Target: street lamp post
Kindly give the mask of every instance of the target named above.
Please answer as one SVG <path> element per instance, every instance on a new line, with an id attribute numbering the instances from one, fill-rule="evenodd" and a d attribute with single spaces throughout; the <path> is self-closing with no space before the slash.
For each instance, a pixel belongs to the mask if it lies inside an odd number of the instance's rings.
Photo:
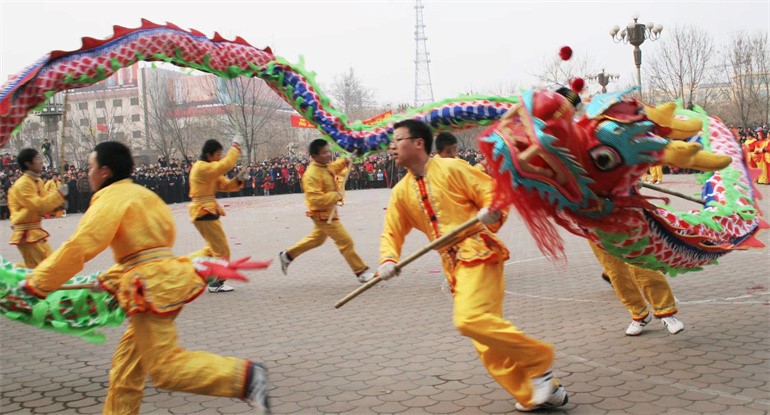
<path id="1" fill-rule="evenodd" d="M 45 127 L 45 136 L 54 147 L 51 151 L 55 149 L 61 152 L 64 150 L 57 145 L 57 139 L 58 125 L 64 113 L 64 105 L 61 101 L 59 95 L 55 95 L 48 99 L 46 105 L 36 114 L 43 119 Z M 54 169 L 53 161 L 55 158 L 50 153 L 51 161 L 50 169 Z"/>
<path id="2" fill-rule="evenodd" d="M 646 25 L 638 23 L 638 15 L 634 15 L 632 22 L 628 23 L 626 27 L 621 31 L 619 26 L 615 26 L 611 29 L 610 34 L 615 43 L 631 43 L 634 47 L 634 59 L 637 71 L 637 83 L 640 89 L 640 99 L 642 95 L 641 84 L 641 71 L 642 55 L 640 47 L 647 38 L 653 41 L 658 39 L 664 27 L 659 24 L 656 25 L 651 22 Z"/>
<path id="3" fill-rule="evenodd" d="M 600 73 L 595 75 L 590 75 L 585 78 L 597 81 L 602 88 L 602 94 L 607 92 L 606 86 L 612 81 L 619 79 L 619 74 L 609 74 L 605 73 L 604 67 Z"/>

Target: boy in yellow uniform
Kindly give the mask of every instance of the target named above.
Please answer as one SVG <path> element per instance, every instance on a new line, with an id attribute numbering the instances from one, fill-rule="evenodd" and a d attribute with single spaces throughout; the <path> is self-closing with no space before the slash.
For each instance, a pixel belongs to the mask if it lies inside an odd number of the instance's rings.
<path id="1" fill-rule="evenodd" d="M 224 357 L 201 351 L 191 352 L 179 346 L 174 321 L 184 305 L 202 293 L 206 285 L 205 280 L 197 274 L 190 260 L 185 257 L 175 257 L 172 252 L 175 236 L 174 221 L 170 210 L 163 200 L 152 191 L 133 183 L 129 178 L 133 168 L 131 153 L 122 143 L 106 142 L 98 144 L 89 157 L 89 181 L 94 193 L 91 203 L 73 235 L 35 269 L 24 282 L 25 289 L 42 299 L 58 288 L 83 268 L 84 264 L 108 247 L 112 248 L 117 265 L 98 277 L 100 287 L 114 294 L 129 318 L 128 326 L 115 351 L 109 375 L 110 384 L 103 412 L 107 414 L 139 415 L 146 379 L 148 374 L 157 388 L 215 396 L 243 398 L 260 407 L 266 414 L 268 407 L 266 370 L 261 364 L 230 357 Z"/>
<path id="2" fill-rule="evenodd" d="M 192 200 L 189 209 L 191 220 L 196 228 L 207 243 L 204 248 L 189 256 L 203 256 L 230 259 L 230 248 L 219 218 L 226 214 L 222 207 L 218 204 L 215 197 L 217 192 L 232 192 L 240 190 L 244 185 L 247 172 L 244 168 L 234 179 L 229 179 L 223 175 L 235 167 L 241 152 L 237 136 L 226 156 L 222 157 L 223 146 L 216 140 L 210 139 L 204 143 L 199 160 L 193 164 L 189 177 L 190 191 L 189 195 Z M 208 287 L 209 292 L 230 292 L 234 289 L 220 280 L 215 280 Z"/>
<path id="3" fill-rule="evenodd" d="M 302 178 L 302 185 L 305 195 L 305 202 L 308 210 L 306 215 L 311 218 L 314 224 L 314 228 L 312 232 L 293 246 L 279 253 L 282 270 L 286 275 L 289 264 L 300 255 L 323 244 L 327 237 L 331 237 L 353 272 L 361 283 L 367 282 L 373 278 L 374 274 L 356 252 L 352 238 L 340 222 L 336 207 L 338 202 L 342 200 L 343 196 L 336 182 L 336 176 L 340 175 L 345 168 L 349 168 L 351 163 L 350 158 L 343 158 L 331 163 L 332 154 L 328 143 L 322 139 L 316 139 L 309 145 L 309 151 L 312 161 Z"/>
<path id="4" fill-rule="evenodd" d="M 67 186 L 59 186 L 56 192 L 45 194 L 43 181 L 39 177 L 43 169 L 42 158 L 36 149 L 27 148 L 20 151 L 17 157 L 17 161 L 24 173 L 13 185 L 8 192 L 8 207 L 10 211 L 10 219 L 13 230 L 9 244 L 17 246 L 23 258 L 26 268 L 34 268 L 52 252 L 47 240 L 50 234 L 41 228 L 41 218 L 46 214 L 51 213 L 64 204 L 65 198 L 68 192 Z"/>
<path id="5" fill-rule="evenodd" d="M 516 408 L 521 411 L 561 407 L 569 401 L 566 391 L 556 380 L 550 369 L 555 356 L 551 345 L 527 336 L 502 317 L 504 293 L 504 262 L 509 257 L 507 247 L 493 234 L 501 227 L 504 218 L 501 212 L 487 209 L 493 198 L 493 186 L 491 178 L 463 161 L 429 156 L 432 145 L 432 132 L 428 125 L 416 120 L 405 120 L 395 124 L 391 151 L 396 163 L 408 170 L 407 175 L 394 187 L 386 213 L 384 229 L 381 238 L 379 277 L 386 280 L 398 275 L 395 266 L 399 260 L 404 240 L 412 228 L 417 228 L 433 241 L 476 216 L 482 223 L 473 228 L 454 244 L 439 249 L 445 274 L 452 289 L 454 302 L 454 323 L 461 334 L 470 338 L 477 350 L 481 361 L 495 380 L 517 399 Z"/>

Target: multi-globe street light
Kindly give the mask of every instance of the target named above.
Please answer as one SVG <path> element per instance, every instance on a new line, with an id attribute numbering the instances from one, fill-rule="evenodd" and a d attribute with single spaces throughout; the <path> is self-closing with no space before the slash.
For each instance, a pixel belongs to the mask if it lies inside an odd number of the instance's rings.
<path id="1" fill-rule="evenodd" d="M 612 81 L 619 79 L 619 74 L 609 74 L 605 73 L 605 69 L 602 69 L 602 71 L 595 75 L 590 75 L 586 76 L 587 79 L 597 81 L 602 88 L 602 94 L 607 92 L 606 86 Z"/>
<path id="2" fill-rule="evenodd" d="M 627 24 L 625 28 L 621 31 L 620 27 L 616 25 L 611 29 L 610 34 L 614 42 L 619 43 L 631 43 L 634 47 L 634 59 L 637 70 L 637 83 L 640 89 L 640 97 L 642 96 L 641 85 L 641 71 L 642 55 L 640 47 L 647 38 L 653 41 L 658 39 L 663 29 L 663 25 L 651 23 L 644 24 L 638 23 L 638 14 L 632 16 L 633 21 Z"/>

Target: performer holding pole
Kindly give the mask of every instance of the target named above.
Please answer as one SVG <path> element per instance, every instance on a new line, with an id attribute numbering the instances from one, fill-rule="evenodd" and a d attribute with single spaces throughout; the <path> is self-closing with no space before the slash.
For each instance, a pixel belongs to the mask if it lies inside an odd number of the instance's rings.
<path id="1" fill-rule="evenodd" d="M 491 178 L 468 164 L 455 159 L 430 158 L 433 137 L 429 125 L 415 120 L 404 120 L 394 125 L 393 140 L 390 147 L 397 164 L 408 169 L 407 175 L 394 187 L 385 218 L 385 224 L 381 239 L 381 265 L 378 271 L 380 279 L 387 280 L 399 274 L 398 263 L 405 237 L 414 227 L 424 233 L 432 241 L 475 218 L 484 225 L 476 224 L 451 243 L 438 248 L 446 276 L 452 289 L 454 301 L 454 323 L 461 334 L 470 338 L 477 349 L 481 361 L 497 382 L 517 399 L 516 408 L 523 411 L 564 406 L 568 401 L 567 392 L 552 375 L 551 368 L 554 358 L 554 351 L 551 345 L 527 336 L 502 317 L 504 290 L 504 262 L 509 257 L 507 248 L 493 233 L 501 227 L 504 217 L 501 212 L 487 209 L 493 199 L 493 186 Z"/>
<path id="2" fill-rule="evenodd" d="M 222 157 L 223 145 L 213 138 L 204 143 L 199 160 L 193 164 L 189 177 L 191 203 L 189 209 L 191 220 L 207 244 L 204 248 L 189 255 L 230 259 L 230 248 L 219 218 L 226 214 L 222 207 L 217 203 L 215 196 L 218 191 L 231 192 L 240 190 L 244 185 L 247 173 L 245 169 L 240 172 L 232 180 L 223 175 L 234 168 L 241 153 L 240 146 L 240 136 L 236 136 L 226 156 Z M 215 279 L 208 287 L 208 292 L 230 292 L 235 290 L 221 280 Z"/>
<path id="3" fill-rule="evenodd" d="M 352 238 L 340 222 L 336 207 L 337 202 L 343 199 L 343 195 L 336 184 L 335 176 L 339 175 L 345 168 L 350 166 L 355 153 L 348 157 L 331 162 L 332 155 L 329 144 L 324 139 L 315 139 L 309 146 L 309 151 L 312 161 L 302 178 L 302 185 L 305 195 L 305 200 L 308 210 L 306 215 L 311 218 L 314 224 L 314 228 L 312 232 L 293 246 L 279 253 L 282 270 L 286 275 L 288 267 L 292 261 L 302 254 L 323 244 L 327 237 L 332 238 L 353 272 L 361 283 L 365 283 L 374 278 L 374 274 L 356 252 Z"/>
<path id="4" fill-rule="evenodd" d="M 184 305 L 202 293 L 206 284 L 187 257 L 174 257 L 171 249 L 175 238 L 174 221 L 170 210 L 163 200 L 152 191 L 133 183 L 129 177 L 134 168 L 130 150 L 119 142 L 105 142 L 97 145 L 89 157 L 89 181 L 94 193 L 90 207 L 83 217 L 74 234 L 32 272 L 23 283 L 24 289 L 43 299 L 81 270 L 84 264 L 108 247 L 112 248 L 117 264 L 99 277 L 99 286 L 115 295 L 129 319 L 129 324 L 115 351 L 110 372 L 110 384 L 104 408 L 104 414 L 139 414 L 146 378 L 148 374 L 157 388 L 215 396 L 243 398 L 267 413 L 268 406 L 266 369 L 260 364 L 230 357 L 223 357 L 202 351 L 192 352 L 179 347 L 174 321 Z"/>
<path id="5" fill-rule="evenodd" d="M 42 157 L 35 149 L 27 148 L 20 151 L 17 157 L 17 162 L 24 173 L 13 185 L 8 192 L 8 205 L 13 232 L 11 236 L 10 244 L 17 246 L 23 258 L 26 268 L 34 268 L 42 261 L 51 254 L 51 249 L 47 241 L 49 235 L 41 226 L 41 217 L 46 214 L 54 212 L 64 204 L 69 189 L 66 185 L 58 187 L 57 191 L 47 194 L 44 190 L 44 185 L 40 175 L 43 169 Z"/>

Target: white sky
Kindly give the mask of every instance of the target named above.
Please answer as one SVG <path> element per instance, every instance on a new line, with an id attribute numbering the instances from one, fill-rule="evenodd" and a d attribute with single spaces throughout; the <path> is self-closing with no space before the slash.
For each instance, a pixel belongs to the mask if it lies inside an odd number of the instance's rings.
<path id="1" fill-rule="evenodd" d="M 5 80 L 53 49 L 70 50 L 79 48 L 81 36 L 104 38 L 112 35 L 112 24 L 137 28 L 142 17 L 158 23 L 171 22 L 183 28 L 196 28 L 211 37 L 216 30 L 228 39 L 239 35 L 257 47 L 270 46 L 275 54 L 295 63 L 304 54 L 307 69 L 316 71 L 318 81 L 327 88 L 337 75 L 352 66 L 365 86 L 373 90 L 379 103 L 412 103 L 414 99 L 415 18 L 414 1 L 221 1 L 13 1 L 0 0 L 0 80 Z M 687 24 L 711 30 L 718 45 L 726 44 L 732 32 L 743 30 L 751 32 L 770 29 L 770 1 L 674 1 L 552 2 L 554 1 L 426 1 L 423 12 L 431 61 L 431 74 L 435 100 L 450 98 L 469 91 L 486 91 L 504 83 L 528 85 L 534 82 L 532 75 L 546 56 L 556 57 L 559 47 L 569 44 L 577 54 L 589 55 L 609 72 L 621 74 L 621 84 L 633 83 L 634 72 L 632 45 L 612 43 L 608 32 L 613 25 L 625 26 L 637 12 L 642 23 L 652 22 L 664 25 L 663 37 L 674 25 Z M 647 41 L 641 46 L 644 58 L 653 55 L 661 43 Z"/>

